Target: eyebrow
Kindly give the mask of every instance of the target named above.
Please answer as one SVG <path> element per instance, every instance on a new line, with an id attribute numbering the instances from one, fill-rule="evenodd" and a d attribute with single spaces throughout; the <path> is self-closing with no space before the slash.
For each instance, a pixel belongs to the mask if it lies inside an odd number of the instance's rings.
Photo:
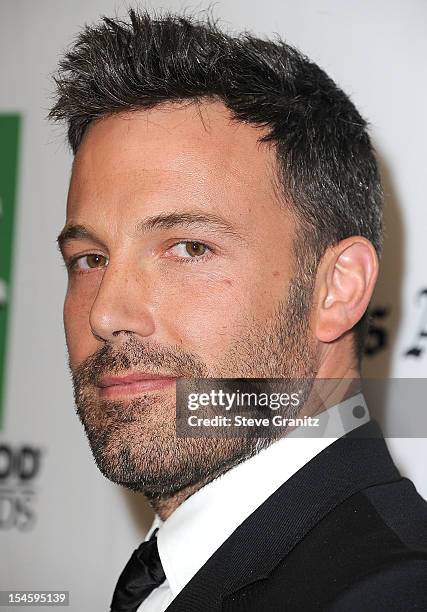
<path id="1" fill-rule="evenodd" d="M 136 232 L 142 234 L 159 229 L 170 229 L 179 226 L 190 227 L 204 225 L 210 226 L 222 232 L 244 241 L 243 235 L 238 232 L 231 223 L 222 217 L 213 213 L 197 212 L 183 211 L 185 212 L 174 212 L 152 216 L 141 220 L 136 225 Z M 74 240 L 89 240 L 95 242 L 105 249 L 105 245 L 90 228 L 80 224 L 67 224 L 57 238 L 58 247 L 63 255 L 63 246 L 66 242 Z"/>
<path id="2" fill-rule="evenodd" d="M 97 237 L 94 232 L 85 226 L 80 224 L 67 224 L 63 229 L 58 236 L 56 240 L 60 251 L 64 256 L 64 246 L 66 242 L 74 240 L 89 240 L 96 243 L 100 246 L 105 249 L 105 244 L 101 241 Z"/>

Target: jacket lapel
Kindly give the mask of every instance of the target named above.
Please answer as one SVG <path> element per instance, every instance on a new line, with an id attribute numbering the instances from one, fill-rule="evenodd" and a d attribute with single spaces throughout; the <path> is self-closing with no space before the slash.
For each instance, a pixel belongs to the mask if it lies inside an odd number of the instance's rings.
<path id="1" fill-rule="evenodd" d="M 213 612 L 222 610 L 224 598 L 252 583 L 265 578 L 308 532 L 331 510 L 357 491 L 376 484 L 397 480 L 401 477 L 390 456 L 380 429 L 376 421 L 371 421 L 339 439 L 321 452 L 289 479 L 240 525 L 189 582 L 167 608 L 167 612 Z"/>

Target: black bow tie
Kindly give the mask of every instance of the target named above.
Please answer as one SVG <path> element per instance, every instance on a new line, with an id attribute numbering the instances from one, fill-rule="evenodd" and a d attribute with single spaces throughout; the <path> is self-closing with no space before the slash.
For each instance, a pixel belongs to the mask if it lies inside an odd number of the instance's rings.
<path id="1" fill-rule="evenodd" d="M 158 529 L 156 529 L 148 541 L 144 541 L 133 553 L 121 574 L 118 580 L 113 596 L 110 612 L 135 612 L 143 601 L 147 598 L 151 591 L 162 583 L 166 577 L 159 556 L 157 544 L 157 533 Z"/>

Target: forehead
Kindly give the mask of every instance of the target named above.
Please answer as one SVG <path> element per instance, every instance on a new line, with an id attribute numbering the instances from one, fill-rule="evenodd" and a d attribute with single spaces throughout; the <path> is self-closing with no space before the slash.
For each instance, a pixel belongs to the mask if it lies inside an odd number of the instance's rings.
<path id="1" fill-rule="evenodd" d="M 104 203 L 132 198 L 137 192 L 140 199 L 144 193 L 150 200 L 161 197 L 176 205 L 182 198 L 195 197 L 200 205 L 222 199 L 224 207 L 232 204 L 237 207 L 236 196 L 243 207 L 274 197 L 275 172 L 276 164 L 274 150 L 270 145 L 258 142 L 266 130 L 233 119 L 224 105 L 218 102 L 168 104 L 151 109 L 112 115 L 93 122 L 88 128 L 74 160 L 68 207 L 74 209 L 84 204 L 89 196 L 92 203 L 100 198 Z M 172 190 L 174 203 L 170 201 Z"/>

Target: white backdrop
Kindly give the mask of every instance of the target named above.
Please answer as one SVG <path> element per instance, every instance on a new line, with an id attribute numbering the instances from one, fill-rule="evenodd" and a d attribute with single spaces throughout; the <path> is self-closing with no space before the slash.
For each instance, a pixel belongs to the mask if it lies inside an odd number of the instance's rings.
<path id="1" fill-rule="evenodd" d="M 124 13 L 126 4 L 105 0 L 38 0 L 2 0 L 0 7 L 0 112 L 20 112 L 22 117 L 14 259 L 13 306 L 9 328 L 8 369 L 4 424 L 0 440 L 17 454 L 25 443 L 40 454 L 40 470 L 31 484 L 33 493 L 25 502 L 31 509 L 31 522 L 19 502 L 19 486 L 12 478 L 0 480 L 0 511 L 1 564 L 0 589 L 69 589 L 73 612 L 107 610 L 117 576 L 151 521 L 151 514 L 141 496 L 124 491 L 103 478 L 97 470 L 74 411 L 62 325 L 62 304 L 67 279 L 54 241 L 63 224 L 71 158 L 66 146 L 64 132 L 47 124 L 45 117 L 49 108 L 52 85 L 48 75 L 54 71 L 61 52 L 84 23 L 96 20 L 100 14 Z M 378 309 L 378 338 L 385 340 L 366 361 L 365 374 L 372 377 L 421 378 L 427 375 L 427 332 L 421 337 L 421 329 L 427 330 L 427 228 L 425 152 L 427 124 L 425 120 L 427 36 L 427 3 L 423 0 L 264 0 L 261 4 L 244 0 L 216 0 L 214 11 L 228 29 L 249 29 L 262 36 L 277 32 L 320 64 L 351 96 L 371 125 L 371 133 L 380 156 L 386 187 L 386 238 L 383 268 L 373 304 Z M 389 440 L 394 458 L 404 473 L 412 477 L 423 496 L 427 497 L 427 450 L 424 438 Z M 151 7 L 203 9 L 208 3 L 188 4 L 182 1 L 150 2 Z M 405 354 L 416 347 L 418 356 Z"/>

